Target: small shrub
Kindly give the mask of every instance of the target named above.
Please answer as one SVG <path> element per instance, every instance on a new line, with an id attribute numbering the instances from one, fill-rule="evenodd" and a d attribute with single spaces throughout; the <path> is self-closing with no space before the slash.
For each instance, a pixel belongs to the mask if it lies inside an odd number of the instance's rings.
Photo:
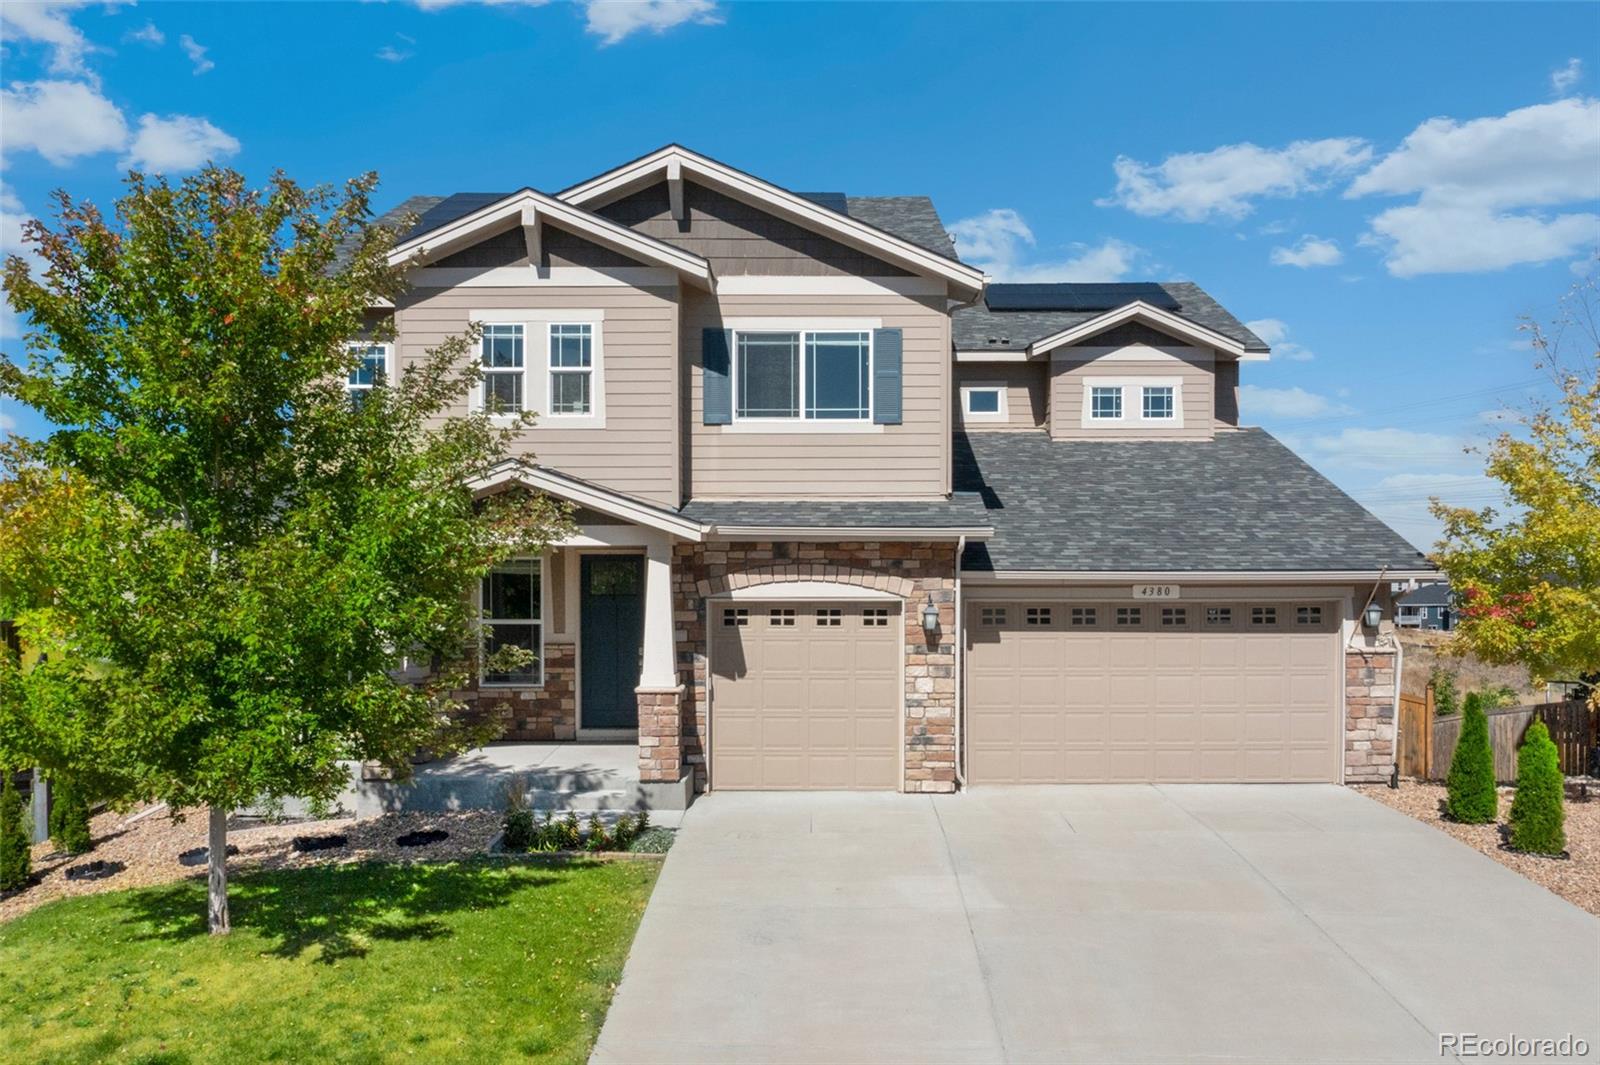
<path id="1" fill-rule="evenodd" d="M 632 841 L 637 837 L 639 831 L 635 817 L 630 814 L 623 814 L 612 829 L 612 845 L 615 850 L 627 850 Z"/>
<path id="2" fill-rule="evenodd" d="M 533 811 L 525 809 L 506 812 L 502 822 L 502 847 L 509 851 L 525 851 L 534 849 L 539 837 L 539 827 L 536 816 Z"/>
<path id="3" fill-rule="evenodd" d="M 1463 701 L 1461 732 L 1447 777 L 1447 795 L 1446 812 L 1450 818 L 1461 823 L 1482 824 L 1494 821 L 1498 811 L 1498 796 L 1495 786 L 1494 767 L 1487 722 L 1479 693 L 1470 693 Z"/>
<path id="4" fill-rule="evenodd" d="M 588 835 L 584 845 L 588 851 L 597 852 L 611 849 L 612 843 L 611 836 L 599 813 L 592 813 L 589 818 L 588 825 Z"/>
<path id="5" fill-rule="evenodd" d="M 1434 691 L 1434 703 L 1437 716 L 1450 716 L 1460 712 L 1460 698 L 1457 686 L 1457 672 L 1435 665 L 1430 674 L 1430 683 Z"/>
<path id="6" fill-rule="evenodd" d="M 1489 711 L 1509 707 L 1517 706 L 1521 700 L 1515 689 L 1505 684 L 1493 689 L 1485 689 L 1481 693 L 1484 711 Z"/>
<path id="7" fill-rule="evenodd" d="M 577 814 L 573 811 L 569 811 L 565 818 L 558 821 L 551 820 L 552 838 L 556 844 L 555 850 L 576 850 L 581 849 L 582 841 L 582 835 Z"/>
<path id="8" fill-rule="evenodd" d="M 31 873 L 31 847 L 25 807 L 21 796 L 14 787 L 10 769 L 0 768 L 0 777 L 4 777 L 0 789 L 0 891 L 17 890 L 27 886 Z"/>
<path id="9" fill-rule="evenodd" d="M 635 853 L 664 853 L 670 849 L 675 835 L 671 829 L 656 827 L 650 827 L 641 832 L 627 849 Z"/>
<path id="10" fill-rule="evenodd" d="M 1544 723 L 1536 720 L 1528 729 L 1522 746 L 1519 750 L 1517 788 L 1510 811 L 1511 845 L 1515 849 L 1538 854 L 1559 855 L 1567 848 L 1564 830 L 1564 778 L 1559 765 L 1559 754 Z"/>
<path id="11" fill-rule="evenodd" d="M 82 854 L 92 849 L 93 845 L 90 823 L 90 804 L 83 788 L 70 775 L 51 779 L 48 825 L 51 840 L 58 851 L 73 855 Z"/>

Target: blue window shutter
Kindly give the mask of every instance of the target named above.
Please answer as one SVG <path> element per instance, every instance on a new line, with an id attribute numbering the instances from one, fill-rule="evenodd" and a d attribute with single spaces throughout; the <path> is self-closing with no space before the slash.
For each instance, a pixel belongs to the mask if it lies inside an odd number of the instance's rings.
<path id="1" fill-rule="evenodd" d="M 732 406 L 730 366 L 730 355 L 732 344 L 732 331 L 705 327 L 702 338 L 703 392 L 703 425 L 726 425 L 731 423 Z"/>
<path id="2" fill-rule="evenodd" d="M 873 330 L 873 423 L 884 425 L 897 425 L 902 423 L 902 362 L 903 334 L 900 328 L 885 328 Z"/>

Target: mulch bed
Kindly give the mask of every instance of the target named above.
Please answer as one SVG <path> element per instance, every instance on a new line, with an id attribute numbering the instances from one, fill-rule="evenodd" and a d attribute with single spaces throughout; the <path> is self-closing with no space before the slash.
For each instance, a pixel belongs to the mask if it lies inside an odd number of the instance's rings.
<path id="1" fill-rule="evenodd" d="M 1467 825 L 1447 820 L 1441 812 L 1447 790 L 1443 784 L 1403 780 L 1398 791 L 1381 785 L 1354 785 L 1353 790 L 1432 826 L 1452 836 L 1587 911 L 1600 916 L 1600 788 L 1591 787 L 1589 802 L 1567 800 L 1565 826 L 1568 850 L 1565 857 L 1547 857 L 1514 851 L 1505 845 L 1504 827 L 1515 789 L 1500 788 L 1499 822 L 1482 825 Z"/>
<path id="2" fill-rule="evenodd" d="M 448 813 L 405 813 L 360 820 L 347 818 L 273 825 L 242 819 L 229 824 L 229 874 L 252 869 L 290 868 L 318 864 L 376 860 L 398 862 L 448 860 L 483 855 L 500 829 L 501 815 L 494 810 Z M 95 847 L 89 853 L 73 856 L 55 853 L 49 841 L 33 847 L 33 886 L 0 899 L 0 921 L 20 915 L 54 899 L 152 885 L 205 875 L 203 855 L 207 844 L 207 819 L 201 810 L 179 821 L 168 810 L 145 808 L 122 814 L 105 811 L 90 820 Z M 121 871 L 105 879 L 67 879 L 67 868 L 96 860 L 122 865 Z M 342 835 L 347 842 L 337 849 L 303 853 L 293 849 L 294 836 Z M 401 848 L 396 838 L 420 831 L 446 831 L 449 838 L 425 846 Z M 202 857 L 198 867 L 184 863 L 197 850 Z"/>

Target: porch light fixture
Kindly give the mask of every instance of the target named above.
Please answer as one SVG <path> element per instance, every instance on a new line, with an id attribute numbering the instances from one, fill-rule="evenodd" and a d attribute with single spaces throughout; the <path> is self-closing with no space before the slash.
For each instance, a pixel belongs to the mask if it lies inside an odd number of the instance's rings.
<path id="1" fill-rule="evenodd" d="M 1377 629 L 1382 619 L 1382 609 L 1380 605 L 1374 602 L 1369 604 L 1366 609 L 1364 618 L 1366 626 L 1372 629 Z"/>
<path id="2" fill-rule="evenodd" d="M 931 636 L 937 631 L 939 620 L 939 613 L 937 607 L 931 602 L 924 606 L 921 616 L 922 626 L 926 635 Z"/>

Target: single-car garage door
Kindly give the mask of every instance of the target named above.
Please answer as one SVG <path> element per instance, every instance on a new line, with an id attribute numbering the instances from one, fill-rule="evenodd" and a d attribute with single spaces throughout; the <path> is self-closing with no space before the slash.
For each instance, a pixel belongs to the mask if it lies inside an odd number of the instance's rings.
<path id="1" fill-rule="evenodd" d="M 1338 781 L 1340 760 L 1338 609 L 1335 603 L 1281 602 L 1088 603 L 1060 602 L 971 603 L 967 628 L 967 776 L 970 783 Z"/>
<path id="2" fill-rule="evenodd" d="M 895 789 L 899 774 L 902 636 L 899 604 L 823 602 L 796 603 L 711 603 L 708 610 L 711 633 L 711 788 L 716 789 Z"/>

